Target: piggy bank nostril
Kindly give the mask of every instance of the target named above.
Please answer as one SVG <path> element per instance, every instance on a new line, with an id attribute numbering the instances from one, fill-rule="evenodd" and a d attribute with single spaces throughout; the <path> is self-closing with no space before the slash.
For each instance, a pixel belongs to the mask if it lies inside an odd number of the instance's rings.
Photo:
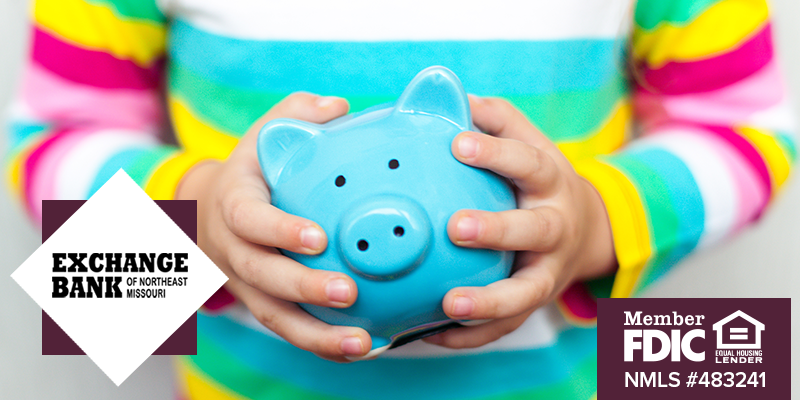
<path id="1" fill-rule="evenodd" d="M 342 216 L 338 229 L 337 248 L 350 270 L 367 279 L 375 281 L 395 280 L 409 273 L 422 264 L 432 243 L 432 228 L 427 212 L 414 200 L 401 195 L 382 194 L 358 202 Z"/>

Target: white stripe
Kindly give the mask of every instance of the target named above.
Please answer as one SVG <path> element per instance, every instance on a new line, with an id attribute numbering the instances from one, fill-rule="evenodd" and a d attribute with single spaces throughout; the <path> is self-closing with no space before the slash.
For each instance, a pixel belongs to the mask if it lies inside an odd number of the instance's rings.
<path id="1" fill-rule="evenodd" d="M 407 0 L 400 2 L 365 0 L 332 1 L 321 0 L 264 1 L 260 0 L 158 0 L 163 11 L 171 17 L 182 19 L 199 28 L 224 36 L 259 40 L 342 41 L 441 40 L 552 40 L 572 38 L 612 38 L 624 36 L 630 24 L 631 0 L 500 0 L 490 1 L 468 0 Z"/>
<path id="2" fill-rule="evenodd" d="M 730 328 L 730 332 L 733 333 L 747 333 L 748 329 L 746 328 Z"/>
<path id="3" fill-rule="evenodd" d="M 746 119 L 745 124 L 771 130 L 775 130 L 790 133 L 795 133 L 798 127 L 796 118 L 794 114 L 792 101 L 787 97 L 778 104 L 769 108 L 755 113 L 751 115 Z"/>
<path id="4" fill-rule="evenodd" d="M 730 340 L 747 340 L 749 336 L 745 335 L 732 335 L 734 334 L 730 335 Z"/>
<path id="5" fill-rule="evenodd" d="M 41 120 L 36 117 L 34 112 L 29 108 L 26 102 L 15 100 L 6 108 L 3 116 L 9 121 L 16 121 L 37 122 Z"/>
<path id="6" fill-rule="evenodd" d="M 56 171 L 55 191 L 54 193 L 55 199 L 64 200 L 85 200 L 93 182 L 101 167 L 114 155 L 124 150 L 154 146 L 158 143 L 156 138 L 147 133 L 118 130 L 97 131 L 70 149 L 69 154 L 65 155 Z"/>
<path id="7" fill-rule="evenodd" d="M 736 222 L 738 206 L 738 194 L 735 182 L 726 166 L 727 164 L 714 147 L 703 137 L 704 133 L 696 130 L 693 134 L 690 128 L 683 129 L 669 128 L 647 136 L 635 142 L 634 146 L 655 146 L 663 149 L 675 155 L 688 167 L 698 186 L 702 197 L 704 210 L 704 231 L 697 247 L 705 247 L 718 242 L 734 229 Z"/>
<path id="8" fill-rule="evenodd" d="M 430 344 L 420 341 L 416 341 L 384 353 L 379 357 L 386 358 L 412 358 L 475 354 L 500 351 L 525 350 L 545 347 L 551 345 L 557 341 L 559 333 L 568 327 L 568 324 L 554 303 L 550 304 L 534 312 L 518 329 L 496 341 L 475 349 L 464 349 L 456 350 Z M 284 341 L 285 340 L 259 323 L 249 310 L 242 305 L 238 304 L 228 308 L 224 315 L 245 326 L 274 338 Z"/>

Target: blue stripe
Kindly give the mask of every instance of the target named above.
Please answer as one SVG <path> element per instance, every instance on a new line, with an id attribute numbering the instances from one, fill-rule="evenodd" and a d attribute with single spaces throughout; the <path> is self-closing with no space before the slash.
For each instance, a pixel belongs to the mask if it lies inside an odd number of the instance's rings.
<path id="1" fill-rule="evenodd" d="M 700 190 L 690 170 L 677 156 L 663 149 L 648 147 L 630 149 L 630 155 L 645 164 L 664 180 L 669 190 L 670 203 L 674 206 L 672 212 L 678 219 L 678 231 L 676 241 L 671 249 L 660 255 L 648 269 L 642 279 L 641 288 L 663 276 L 673 266 L 696 247 L 703 233 L 705 222 L 704 204 Z"/>
<path id="2" fill-rule="evenodd" d="M 256 371 L 310 390 L 342 396 L 406 400 L 410 398 L 461 398 L 485 396 L 563 382 L 571 379 L 570 375 L 577 365 L 596 354 L 596 329 L 572 328 L 562 332 L 553 346 L 539 349 L 496 352 L 471 355 L 415 359 L 393 359 L 381 358 L 372 361 L 341 364 L 323 360 L 310 353 L 241 325 L 223 316 L 211 316 L 198 313 L 198 334 L 212 341 L 221 349 Z M 393 389 L 402 384 L 403 391 Z"/>
<path id="3" fill-rule="evenodd" d="M 87 199 L 93 196 L 117 172 L 121 168 L 130 175 L 132 170 L 136 168 L 136 164 L 142 157 L 153 151 L 153 149 L 141 148 L 134 148 L 132 149 L 124 150 L 112 156 L 106 161 L 97 173 L 92 184 L 89 188 L 89 193 L 85 194 Z M 135 181 L 136 176 L 132 176 Z"/>
<path id="4" fill-rule="evenodd" d="M 324 94 L 395 95 L 401 93 L 410 80 L 421 70 L 432 65 L 443 65 L 453 70 L 462 81 L 469 92 L 484 95 L 532 95 L 566 91 L 598 89 L 618 72 L 619 48 L 613 39 L 597 39 L 547 41 L 454 41 L 386 42 L 325 42 L 259 41 L 230 38 L 208 33 L 177 19 L 171 26 L 169 44 L 171 58 L 202 77 L 226 85 L 248 89 L 282 93 L 304 90 Z"/>
<path id="5" fill-rule="evenodd" d="M 8 126 L 9 132 L 9 149 L 14 149 L 26 140 L 36 134 L 43 132 L 48 128 L 47 124 L 37 122 L 21 121 L 10 122 Z"/>
<path id="6" fill-rule="evenodd" d="M 142 148 L 135 148 L 122 151 L 114 155 L 104 163 L 98 172 L 85 198 L 87 199 L 92 196 L 121 168 L 127 171 L 136 161 L 141 156 L 147 153 L 149 150 Z"/>

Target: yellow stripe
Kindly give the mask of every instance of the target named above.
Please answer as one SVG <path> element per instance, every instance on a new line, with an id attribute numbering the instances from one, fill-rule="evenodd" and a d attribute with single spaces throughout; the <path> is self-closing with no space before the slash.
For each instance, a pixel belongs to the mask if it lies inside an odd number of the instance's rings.
<path id="1" fill-rule="evenodd" d="M 199 154 L 203 154 L 210 158 L 221 159 L 225 159 L 238 143 L 238 139 L 231 135 L 213 128 L 199 119 L 176 97 L 170 95 L 169 104 L 170 110 L 176 134 L 182 145 L 188 150 Z"/>
<path id="2" fill-rule="evenodd" d="M 26 159 L 29 152 L 22 151 L 11 158 L 7 172 L 7 179 L 9 191 L 14 197 L 20 197 L 22 192 L 22 162 Z"/>
<path id="3" fill-rule="evenodd" d="M 780 144 L 773 135 L 765 131 L 750 127 L 743 127 L 735 129 L 736 132 L 745 137 L 756 147 L 768 166 L 772 182 L 773 189 L 780 188 L 787 179 L 791 170 L 791 163 Z M 776 189 L 771 192 L 773 196 L 777 193 Z"/>
<path id="4" fill-rule="evenodd" d="M 643 204 L 635 187 L 624 174 L 608 164 L 595 160 L 586 160 L 575 164 L 576 172 L 593 184 L 600 194 L 608 211 L 619 267 L 612 290 L 611 297 L 629 297 L 632 293 L 644 267 L 652 252 L 649 229 Z"/>
<path id="5" fill-rule="evenodd" d="M 226 391 L 222 388 L 218 387 L 212 383 L 212 381 L 206 378 L 192 366 L 180 357 L 177 362 L 178 376 L 184 393 L 188 399 L 219 400 L 246 400 L 246 399 L 231 392 Z"/>
<path id="6" fill-rule="evenodd" d="M 144 186 L 145 192 L 154 200 L 173 200 L 174 196 L 179 183 L 186 172 L 199 162 L 209 157 L 195 153 L 178 153 L 167 159 L 159 166 L 155 170 Z"/>
<path id="7" fill-rule="evenodd" d="M 651 68 L 659 68 L 671 61 L 689 61 L 708 58 L 731 50 L 766 23 L 769 16 L 768 6 L 764 0 L 726 0 L 713 5 L 686 26 L 679 26 L 669 23 L 663 23 L 650 32 L 637 28 L 634 33 L 633 50 L 635 59 L 645 59 Z"/>
<path id="8" fill-rule="evenodd" d="M 141 20 L 121 20 L 114 13 L 112 9 L 105 5 L 89 4 L 80 0 L 37 0 L 35 4 L 34 17 L 38 25 L 79 46 L 93 50 L 108 52 L 120 59 L 131 60 L 143 67 L 148 67 L 164 53 L 166 38 L 165 28 L 157 23 Z"/>
<path id="9" fill-rule="evenodd" d="M 9 156 L 9 161 L 7 169 L 7 180 L 10 193 L 15 196 L 23 199 L 23 187 L 26 181 L 24 164 L 32 152 L 38 148 L 43 142 L 49 138 L 49 132 L 45 131 L 28 138 L 14 147 L 18 149 L 16 153 Z"/>
<path id="10" fill-rule="evenodd" d="M 620 100 L 614 110 L 604 122 L 600 128 L 587 139 L 571 142 L 561 142 L 557 144 L 558 147 L 570 161 L 574 162 L 586 158 L 602 154 L 609 154 L 621 147 L 625 142 L 629 124 L 632 117 L 632 112 L 630 104 L 627 100 Z"/>

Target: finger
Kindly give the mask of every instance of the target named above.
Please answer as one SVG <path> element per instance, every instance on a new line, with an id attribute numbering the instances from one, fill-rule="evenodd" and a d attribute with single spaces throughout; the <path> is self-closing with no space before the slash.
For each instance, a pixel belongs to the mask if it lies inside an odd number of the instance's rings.
<path id="1" fill-rule="evenodd" d="M 526 193 L 539 194 L 546 194 L 555 188 L 559 175 L 558 166 L 548 153 L 515 139 L 498 138 L 474 132 L 463 132 L 454 139 L 451 145 L 451 151 L 458 160 L 468 165 L 491 170 L 512 180 L 514 184 Z"/>
<path id="2" fill-rule="evenodd" d="M 292 344 L 300 348 L 314 353 L 324 358 L 340 362 L 347 362 L 346 356 L 357 357 L 366 355 L 372 346 L 369 334 L 364 330 L 358 327 L 338 326 L 329 325 L 312 316 L 300 308 L 297 304 L 273 298 L 239 281 L 235 281 L 230 285 L 235 294 L 247 307 L 260 323 Z"/>
<path id="3" fill-rule="evenodd" d="M 537 265 L 520 269 L 509 278 L 498 281 L 484 287 L 461 287 L 450 290 L 443 300 L 443 309 L 450 318 L 475 320 L 484 319 L 500 319 L 514 317 L 541 306 L 547 302 L 553 293 L 555 282 L 555 277 L 549 269 L 542 265 Z"/>
<path id="4" fill-rule="evenodd" d="M 264 189 L 252 186 L 238 186 L 227 195 L 222 201 L 223 217 L 228 228 L 236 235 L 244 240 L 266 246 L 279 248 L 302 254 L 319 254 L 327 247 L 327 236 L 321 227 L 313 222 L 303 218 L 289 214 L 269 204 Z"/>
<path id="5" fill-rule="evenodd" d="M 288 96 L 271 108 L 265 116 L 268 120 L 279 118 L 289 118 L 300 119 L 314 123 L 323 123 L 347 113 L 349 109 L 349 103 L 343 98 L 330 96 L 324 97 L 305 92 L 297 92 Z"/>
<path id="6" fill-rule="evenodd" d="M 553 143 L 537 129 L 523 114 L 507 101 L 503 99 L 470 95 L 469 97 L 473 122 L 482 132 L 498 137 L 518 140 L 540 148 L 549 148 Z"/>
<path id="7" fill-rule="evenodd" d="M 254 144 L 260 130 L 266 123 L 274 119 L 281 118 L 289 118 L 302 120 L 314 123 L 323 123 L 344 115 L 349 111 L 349 104 L 346 99 L 338 97 L 328 96 L 324 97 L 305 92 L 296 92 L 288 96 L 276 104 L 265 114 L 254 123 L 242 139 L 242 141 L 253 140 Z"/>
<path id="8" fill-rule="evenodd" d="M 448 236 L 453 243 L 460 246 L 475 248 L 485 248 L 508 251 L 524 251 L 547 252 L 555 248 L 562 238 L 564 230 L 564 224 L 561 216 L 555 209 L 548 207 L 538 207 L 531 210 L 523 209 L 517 209 L 499 212 L 491 212 L 475 210 L 461 210 L 455 213 L 450 219 L 447 226 Z"/>
<path id="9" fill-rule="evenodd" d="M 277 250 L 264 248 L 257 245 L 239 240 L 233 240 L 229 246 L 228 261 L 237 275 L 247 284 L 262 291 L 271 296 L 292 302 L 312 304 L 321 306 L 342 308 L 351 306 L 357 297 L 357 288 L 355 282 L 347 275 L 339 272 L 311 269 L 281 254 Z"/>
<path id="10" fill-rule="evenodd" d="M 533 310 L 517 316 L 488 322 L 480 325 L 456 328 L 441 333 L 422 340 L 428 343 L 455 349 L 474 348 L 482 346 L 495 341 L 504 336 L 512 332 L 521 326 L 533 311 Z"/>

